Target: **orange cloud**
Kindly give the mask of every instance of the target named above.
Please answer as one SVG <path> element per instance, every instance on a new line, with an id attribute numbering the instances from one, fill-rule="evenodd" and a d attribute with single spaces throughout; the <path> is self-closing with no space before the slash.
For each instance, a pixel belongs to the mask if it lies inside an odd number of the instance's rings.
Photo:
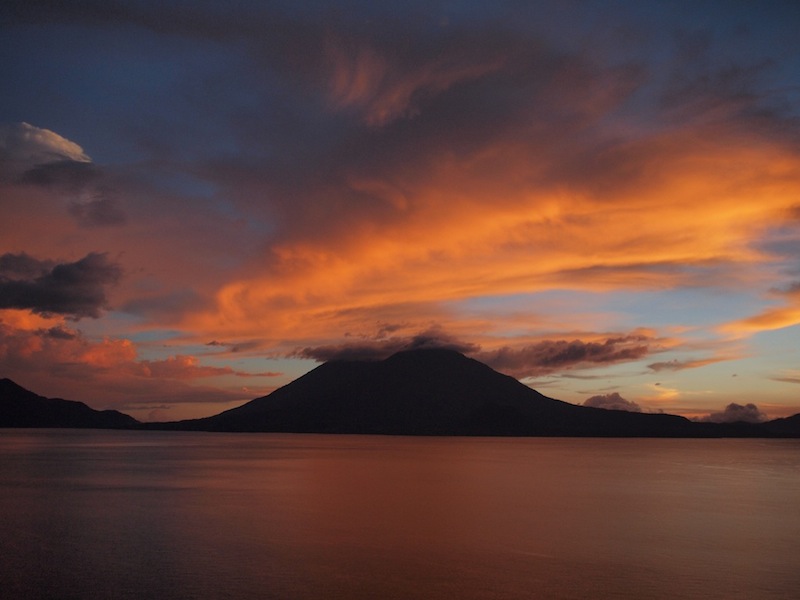
<path id="1" fill-rule="evenodd" d="M 623 182 L 599 182 L 568 187 L 525 178 L 525 154 L 501 145 L 461 161 L 445 158 L 416 180 L 410 178 L 401 188 L 362 182 L 393 206 L 405 206 L 393 221 L 377 227 L 355 220 L 351 229 L 333 230 L 321 239 L 286 240 L 274 246 L 270 261 L 252 266 L 251 275 L 226 284 L 218 291 L 215 310 L 194 315 L 184 323 L 187 328 L 205 331 L 210 337 L 245 336 L 255 330 L 276 338 L 341 336 L 342 315 L 360 311 L 365 314 L 402 303 L 418 318 L 438 319 L 442 302 L 476 297 L 534 292 L 555 287 L 578 290 L 665 289 L 683 285 L 737 286 L 765 279 L 758 267 L 771 259 L 754 244 L 769 226 L 779 224 L 800 191 L 800 159 L 781 147 L 754 140 L 733 146 L 722 134 L 681 132 L 642 141 L 620 151 L 614 162 L 636 161 L 636 174 Z M 507 164 L 499 167 L 497 156 L 508 158 Z"/>
<path id="2" fill-rule="evenodd" d="M 757 315 L 729 324 L 723 327 L 723 331 L 740 334 L 746 334 L 785 328 L 800 324 L 800 307 L 783 307 L 763 311 Z"/>
<path id="3" fill-rule="evenodd" d="M 765 309 L 757 315 L 726 324 L 720 328 L 723 332 L 735 335 L 746 335 L 794 326 L 800 324 L 800 284 L 794 284 L 784 291 L 773 290 L 771 295 L 776 296 L 784 302 L 784 306 Z"/>
<path id="4" fill-rule="evenodd" d="M 136 359 L 137 353 L 136 348 L 130 340 L 124 339 L 103 339 L 101 342 L 81 344 L 84 346 L 82 350 L 76 353 L 73 359 L 88 366 L 107 369 L 125 366 Z"/>
<path id="5" fill-rule="evenodd" d="M 36 330 L 62 326 L 65 322 L 64 317 L 53 315 L 44 315 L 32 313 L 28 310 L 16 309 L 0 309 L 0 324 L 4 324 L 14 329 L 27 330 Z"/>
<path id="6" fill-rule="evenodd" d="M 37 370 L 57 369 L 66 365 L 81 365 L 97 368 L 108 368 L 120 366 L 134 359 L 137 351 L 129 340 L 120 340 L 104 339 L 98 342 L 90 342 L 77 331 L 58 325 L 45 329 L 19 329 L 4 323 L 0 323 L 0 357 L 7 372 L 11 372 L 23 362 Z"/>
<path id="7" fill-rule="evenodd" d="M 0 321 L 0 372 L 38 393 L 87 401 L 101 408 L 111 407 L 128 410 L 138 416 L 146 415 L 149 409 L 142 408 L 157 403 L 167 408 L 172 404 L 205 404 L 205 408 L 197 410 L 204 414 L 227 408 L 232 400 L 243 401 L 273 390 L 274 386 L 254 386 L 250 393 L 218 387 L 196 385 L 196 380 L 202 378 L 232 376 L 243 378 L 279 377 L 281 373 L 271 372 L 250 373 L 227 367 L 204 366 L 196 356 L 178 355 L 162 360 L 139 360 L 136 346 L 131 340 L 105 338 L 98 340 L 89 339 L 80 332 L 60 324 L 44 329 L 18 329 Z M 181 409 L 173 412 L 175 416 L 183 414 Z"/>

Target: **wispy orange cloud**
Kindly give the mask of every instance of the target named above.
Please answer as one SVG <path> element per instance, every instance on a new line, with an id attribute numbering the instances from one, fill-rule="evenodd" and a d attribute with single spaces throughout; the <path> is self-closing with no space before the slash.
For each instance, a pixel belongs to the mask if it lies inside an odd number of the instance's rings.
<path id="1" fill-rule="evenodd" d="M 278 372 L 267 372 L 251 373 L 235 370 L 230 367 L 218 367 L 201 365 L 198 357 L 182 355 L 176 355 L 160 361 L 144 360 L 139 362 L 136 372 L 148 377 L 172 379 L 190 379 L 228 375 L 233 375 L 239 377 L 277 377 L 283 374 Z"/>
<path id="2" fill-rule="evenodd" d="M 782 301 L 785 305 L 776 307 L 768 308 L 753 316 L 726 324 L 720 328 L 723 332 L 735 335 L 748 335 L 764 331 L 768 331 L 790 327 L 800 324 L 800 284 L 796 283 L 785 290 L 772 290 L 771 295 Z"/>
<path id="3" fill-rule="evenodd" d="M 773 377 L 772 379 L 776 381 L 783 382 L 787 383 L 800 384 L 800 369 L 791 369 L 783 372 L 779 375 Z"/>
<path id="4" fill-rule="evenodd" d="M 401 196 L 409 203 L 393 220 L 375 228 L 355 219 L 351 227 L 334 230 L 318 241 L 309 239 L 287 240 L 275 246 L 263 267 L 253 262 L 250 276 L 224 285 L 217 294 L 215 310 L 194 315 L 186 321 L 187 328 L 203 330 L 213 337 L 268 331 L 271 337 L 327 337 L 341 333 L 338 315 L 360 310 L 365 314 L 403 302 L 415 317 L 441 318 L 441 302 L 477 297 L 534 292 L 556 287 L 577 290 L 662 289 L 699 285 L 723 287 L 759 283 L 765 278 L 758 268 L 771 258 L 756 248 L 759 237 L 768 227 L 778 224 L 800 190 L 800 158 L 780 147 L 757 142 L 733 147 L 721 135 L 709 140 L 696 133 L 682 133 L 634 145 L 615 159 L 618 170 L 626 159 L 637 161 L 637 175 L 609 189 L 556 186 L 535 180 L 517 188 L 525 173 L 519 157 L 499 147 L 494 150 L 509 158 L 509 167 L 489 169 L 496 160 L 478 156 L 453 164 L 441 164 L 405 186 Z M 388 204 L 397 205 L 393 192 L 384 192 Z"/>

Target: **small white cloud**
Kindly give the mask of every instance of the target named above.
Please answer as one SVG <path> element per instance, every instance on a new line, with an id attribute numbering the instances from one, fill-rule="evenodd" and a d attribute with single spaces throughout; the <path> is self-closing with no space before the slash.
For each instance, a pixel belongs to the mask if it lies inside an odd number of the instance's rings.
<path id="1" fill-rule="evenodd" d="M 0 125 L 0 160 L 17 164 L 20 169 L 25 170 L 36 165 L 62 161 L 71 161 L 88 163 L 92 160 L 79 145 L 50 130 L 37 127 L 24 122 L 11 124 Z"/>

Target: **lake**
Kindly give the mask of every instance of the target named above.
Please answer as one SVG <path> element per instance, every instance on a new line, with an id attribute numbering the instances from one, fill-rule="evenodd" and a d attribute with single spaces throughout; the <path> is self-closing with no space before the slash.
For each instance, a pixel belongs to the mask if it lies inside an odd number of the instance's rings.
<path id="1" fill-rule="evenodd" d="M 710 440 L 518 438 L 415 438 L 407 437 L 0 429 L 0 589 L 4 598 L 153 599 L 457 598 L 462 599 L 797 599 L 800 588 L 800 440 Z"/>

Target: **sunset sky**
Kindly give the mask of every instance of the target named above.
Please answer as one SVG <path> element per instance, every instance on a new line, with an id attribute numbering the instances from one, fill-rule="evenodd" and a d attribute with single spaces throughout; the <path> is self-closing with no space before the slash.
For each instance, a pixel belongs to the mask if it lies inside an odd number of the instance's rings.
<path id="1" fill-rule="evenodd" d="M 701 417 L 734 404 L 756 403 L 761 419 L 800 413 L 800 9 L 796 1 L 728 1 L 370 2 L 83 0 L 67 1 L 5 0 L 0 12 L 0 374 L 42 395 L 82 400 L 95 408 L 116 408 L 145 421 L 210 415 L 270 392 L 331 358 L 380 358 L 405 348 L 444 346 L 460 350 L 552 397 L 573 403 L 625 402 L 632 408 Z"/>

